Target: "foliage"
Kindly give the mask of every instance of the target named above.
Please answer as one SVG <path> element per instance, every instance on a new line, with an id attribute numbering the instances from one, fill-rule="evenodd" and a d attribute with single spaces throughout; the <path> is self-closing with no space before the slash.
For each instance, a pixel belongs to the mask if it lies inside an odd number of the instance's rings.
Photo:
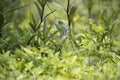
<path id="1" fill-rule="evenodd" d="M 88 80 L 90 79 L 95 80 L 107 80 L 105 79 L 112 80 L 118 80 L 120 77 L 120 61 L 119 63 L 120 57 L 108 51 L 108 53 L 108 54 L 103 54 L 105 53 L 101 51 L 101 56 L 105 57 L 105 56 L 109 58 L 103 59 L 98 56 L 92 56 L 88 57 L 79 55 L 79 56 L 73 54 L 73 52 L 69 53 L 64 53 L 62 59 L 60 59 L 58 58 L 58 54 L 54 55 L 52 51 L 46 47 L 45 49 L 45 47 L 40 50 L 35 49 L 37 48 L 31 47 L 26 47 L 28 48 L 21 47 L 21 50 L 19 50 L 19 49 L 15 51 L 14 55 L 11 55 L 9 51 L 4 53 L 0 55 L 0 65 L 1 63 L 0 69 L 1 73 L 0 74 L 0 79 L 4 80 L 8 79 L 17 80 L 25 79 L 26 80 L 41 80 L 45 79 L 50 80 L 48 79 L 55 80 L 69 80 L 67 79 L 76 80 L 80 79 L 79 80 L 83 79 Z M 45 57 L 43 58 L 40 53 L 43 51 L 47 52 L 49 53 L 49 57 Z M 108 55 L 109 53 L 110 58 Z"/>
<path id="2" fill-rule="evenodd" d="M 61 0 L 15 0 L 17 1 L 11 0 L 0 0 L 0 73 L 0 80 L 119 80 L 120 76 L 120 27 L 119 29 L 120 21 L 120 11 L 119 7 L 120 5 L 118 0 L 65 0 L 64 2 Z"/>

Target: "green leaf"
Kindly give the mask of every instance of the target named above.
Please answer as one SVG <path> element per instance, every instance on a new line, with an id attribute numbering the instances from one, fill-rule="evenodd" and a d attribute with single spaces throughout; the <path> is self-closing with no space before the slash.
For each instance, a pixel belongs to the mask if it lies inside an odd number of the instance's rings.
<path id="1" fill-rule="evenodd" d="M 44 40 L 46 38 L 46 34 L 47 26 L 47 22 L 45 18 L 44 22 L 43 31 L 43 36 Z"/>
<path id="2" fill-rule="evenodd" d="M 57 10 L 54 10 L 52 11 L 45 16 L 45 18 L 56 11 Z"/>
<path id="3" fill-rule="evenodd" d="M 55 25 L 59 32 L 62 33 L 64 31 L 65 23 L 63 20 L 56 20 L 55 23 Z"/>
<path id="4" fill-rule="evenodd" d="M 31 23 L 29 23 L 29 24 L 33 31 L 35 31 L 35 26 Z"/>
<path id="5" fill-rule="evenodd" d="M 30 26 L 35 33 L 36 28 L 36 24 L 33 14 L 31 14 L 31 21 L 33 21 L 29 23 Z M 32 22 L 33 22 L 33 23 L 32 24 Z"/>
<path id="6" fill-rule="evenodd" d="M 52 38 L 55 34 L 57 34 L 58 31 L 56 31 L 51 34 L 50 35 L 50 36 L 45 39 L 46 42 Z"/>
<path id="7" fill-rule="evenodd" d="M 40 7 L 37 2 L 34 2 L 34 3 L 36 6 L 39 13 L 40 18 L 42 14 L 42 9 Z"/>
<path id="8" fill-rule="evenodd" d="M 38 30 L 38 39 L 39 37 L 42 41 L 43 39 L 43 35 L 42 35 L 40 30 Z"/>
<path id="9" fill-rule="evenodd" d="M 8 11 L 3 14 L 6 15 L 16 10 L 27 7 L 29 5 L 23 5 L 25 6 L 18 7 L 14 9 Z"/>
<path id="10" fill-rule="evenodd" d="M 77 6 L 73 6 L 70 10 L 69 17 L 70 15 L 70 21 L 72 21 L 77 8 L 75 7 Z"/>
<path id="11" fill-rule="evenodd" d="M 42 5 L 42 4 L 41 0 L 37 0 L 40 5 L 41 7 Z"/>
<path id="12" fill-rule="evenodd" d="M 48 27 L 46 32 L 45 35 L 47 38 L 49 34 L 51 29 L 52 29 L 52 25 L 49 26 L 51 27 Z"/>
<path id="13" fill-rule="evenodd" d="M 87 34 L 85 34 L 86 38 L 87 38 L 93 42 L 94 44 L 95 45 L 96 45 L 96 41 L 90 36 Z"/>

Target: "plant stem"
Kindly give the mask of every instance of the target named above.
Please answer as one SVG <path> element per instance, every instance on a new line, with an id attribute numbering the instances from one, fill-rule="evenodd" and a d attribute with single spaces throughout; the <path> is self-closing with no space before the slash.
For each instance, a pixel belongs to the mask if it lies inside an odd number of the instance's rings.
<path id="1" fill-rule="evenodd" d="M 70 28 L 71 24 L 70 17 L 69 11 L 70 13 L 70 0 L 68 0 L 66 13 L 67 13 L 68 24 L 69 28 L 69 33 L 70 39 L 72 37 L 71 32 L 71 26 Z"/>
<path id="2" fill-rule="evenodd" d="M 40 19 L 41 19 L 40 23 L 35 32 L 37 32 L 40 28 L 40 26 L 44 19 L 44 15 L 45 5 L 43 2 L 43 0 L 42 1 L 42 10 Z"/>
<path id="3" fill-rule="evenodd" d="M 40 29 L 40 25 L 41 25 L 44 19 L 44 12 L 46 3 L 44 3 L 44 0 L 42 0 L 42 10 L 40 18 L 40 20 L 39 24 L 38 24 L 36 29 L 34 33 L 35 33 Z M 31 41 L 35 36 L 36 35 L 32 35 L 29 40 L 28 39 L 27 45 L 29 45 Z"/>

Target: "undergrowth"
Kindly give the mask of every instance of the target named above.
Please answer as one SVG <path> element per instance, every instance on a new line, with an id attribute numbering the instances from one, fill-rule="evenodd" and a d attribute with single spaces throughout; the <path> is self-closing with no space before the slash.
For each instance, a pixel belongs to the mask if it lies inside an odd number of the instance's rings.
<path id="1" fill-rule="evenodd" d="M 9 0 L 10 1 L 4 0 L 0 0 L 0 80 L 119 80 L 120 78 L 120 34 L 119 36 L 120 31 L 119 27 L 120 23 L 120 8 L 119 0 L 67 0 L 63 1 L 59 0 L 20 0 L 22 1 L 16 0 L 17 1 Z"/>

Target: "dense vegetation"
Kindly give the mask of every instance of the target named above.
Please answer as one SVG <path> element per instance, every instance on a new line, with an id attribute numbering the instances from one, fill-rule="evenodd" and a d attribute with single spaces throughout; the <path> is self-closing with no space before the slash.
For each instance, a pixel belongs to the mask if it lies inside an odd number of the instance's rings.
<path id="1" fill-rule="evenodd" d="M 0 0 L 0 80 L 119 80 L 120 78 L 120 26 L 119 28 L 120 22 L 120 4 L 119 0 Z"/>

